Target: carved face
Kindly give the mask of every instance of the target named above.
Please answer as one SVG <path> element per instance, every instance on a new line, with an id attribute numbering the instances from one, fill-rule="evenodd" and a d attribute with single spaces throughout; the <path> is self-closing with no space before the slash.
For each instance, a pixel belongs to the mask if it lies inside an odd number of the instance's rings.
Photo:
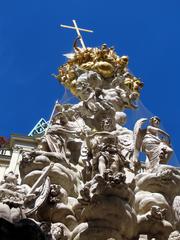
<path id="1" fill-rule="evenodd" d="M 77 96 L 82 100 L 86 100 L 89 96 L 92 90 L 89 85 L 88 82 L 80 79 L 81 80 L 77 80 L 76 85 Z"/>
<path id="2" fill-rule="evenodd" d="M 60 186 L 55 184 L 52 184 L 51 186 L 51 190 L 50 193 L 51 191 L 51 196 L 58 196 L 60 193 Z"/>
<path id="3" fill-rule="evenodd" d="M 42 222 L 40 226 L 41 230 L 45 233 L 46 233 L 50 232 L 51 228 L 51 223 L 49 222 Z"/>
<path id="4" fill-rule="evenodd" d="M 159 219 L 159 220 L 163 219 L 165 214 L 166 214 L 166 209 L 161 209 L 161 207 L 157 206 L 152 206 L 151 209 L 151 216 L 155 218 L 155 219 Z"/>
<path id="5" fill-rule="evenodd" d="M 152 117 L 150 123 L 151 121 L 151 125 L 154 127 L 159 127 L 160 123 L 160 119 L 157 117 Z"/>
<path id="6" fill-rule="evenodd" d="M 29 162 L 31 157 L 30 158 L 30 153 L 28 152 L 23 152 L 22 155 L 22 160 L 24 163 L 28 163 Z"/>
<path id="7" fill-rule="evenodd" d="M 105 118 L 107 119 L 103 119 L 101 122 L 101 129 L 105 131 L 112 131 L 114 129 L 114 125 L 112 119 L 110 118 Z"/>
<path id="8" fill-rule="evenodd" d="M 66 125 L 68 121 L 67 117 L 63 114 L 61 115 L 60 116 L 60 122 L 62 125 Z"/>
<path id="9" fill-rule="evenodd" d="M 53 124 L 56 124 L 65 125 L 68 121 L 67 117 L 61 112 L 60 112 L 54 116 L 53 119 Z"/>
<path id="10" fill-rule="evenodd" d="M 61 225 L 55 226 L 57 227 L 54 226 L 51 231 L 52 233 L 52 234 L 56 240 L 60 240 L 63 234 L 63 227 Z"/>
<path id="11" fill-rule="evenodd" d="M 9 172 L 8 174 L 4 176 L 4 179 L 6 183 L 12 183 L 16 185 L 17 185 L 17 183 L 18 175 L 13 173 L 14 172 Z"/>
<path id="12" fill-rule="evenodd" d="M 42 137 L 37 147 L 38 150 L 46 150 L 48 147 L 47 141 L 45 137 Z"/>

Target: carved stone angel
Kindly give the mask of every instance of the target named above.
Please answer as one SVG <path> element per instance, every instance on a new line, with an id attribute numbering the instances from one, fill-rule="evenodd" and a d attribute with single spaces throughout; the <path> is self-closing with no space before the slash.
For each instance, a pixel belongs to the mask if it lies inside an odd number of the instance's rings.
<path id="1" fill-rule="evenodd" d="M 145 153 L 146 155 L 146 160 L 145 164 L 147 169 L 151 171 L 154 169 L 161 163 L 165 164 L 170 158 L 173 152 L 173 149 L 171 148 L 169 135 L 166 132 L 159 128 L 160 123 L 160 119 L 156 116 L 155 116 L 150 119 L 150 125 L 148 125 L 146 129 L 141 129 L 142 124 L 148 119 L 141 119 L 136 122 L 134 129 L 134 137 L 135 145 L 134 158 L 134 162 L 138 161 L 137 160 L 138 152 L 141 151 Z"/>

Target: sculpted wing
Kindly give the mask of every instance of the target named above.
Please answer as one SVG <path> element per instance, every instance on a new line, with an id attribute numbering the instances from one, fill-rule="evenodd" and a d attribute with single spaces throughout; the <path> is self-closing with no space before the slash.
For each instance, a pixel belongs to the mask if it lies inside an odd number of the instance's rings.
<path id="1" fill-rule="evenodd" d="M 146 129 L 143 129 L 141 128 L 143 124 L 147 121 L 147 118 L 142 118 L 138 120 L 135 124 L 133 132 L 134 148 L 133 161 L 134 163 L 138 161 L 138 158 L 139 152 L 141 148 L 143 138 L 146 133 Z"/>
<path id="2" fill-rule="evenodd" d="M 174 199 L 173 204 L 172 208 L 173 207 L 175 222 L 176 230 L 180 230 L 180 196 L 176 196 Z"/>

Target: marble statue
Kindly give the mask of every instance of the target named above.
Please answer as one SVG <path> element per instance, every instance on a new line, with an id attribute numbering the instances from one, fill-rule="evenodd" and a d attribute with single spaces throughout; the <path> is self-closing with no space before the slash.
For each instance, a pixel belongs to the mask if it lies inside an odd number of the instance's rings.
<path id="1" fill-rule="evenodd" d="M 44 179 L 47 177 L 47 174 L 51 167 L 51 164 L 49 167 L 37 180 L 32 187 L 26 184 L 18 184 L 18 175 L 14 174 L 13 172 L 9 172 L 8 174 L 4 176 L 4 180 L 2 182 L 0 186 L 0 197 L 1 201 L 0 206 L 0 217 L 13 223 L 25 218 L 36 209 L 37 205 L 39 205 L 43 202 L 47 195 L 47 186 L 49 181 Z M 41 187 L 38 186 L 41 184 Z"/>
<path id="2" fill-rule="evenodd" d="M 147 119 L 142 119 L 138 120 L 135 127 L 136 141 L 136 149 L 142 150 L 146 155 L 146 160 L 145 165 L 146 163 L 146 169 L 150 169 L 148 170 L 151 171 L 155 168 L 161 163 L 166 164 L 170 158 L 173 152 L 173 150 L 170 143 L 170 138 L 168 134 L 164 131 L 159 128 L 160 123 L 160 119 L 156 116 L 155 116 L 150 119 L 150 125 L 145 129 L 139 129 L 142 125 L 146 120 Z"/>
<path id="3" fill-rule="evenodd" d="M 74 44 L 74 52 L 67 55 L 68 59 L 66 63 L 58 69 L 57 79 L 69 89 L 80 101 L 75 104 L 56 104 L 54 113 L 44 134 L 36 139 L 37 146 L 29 152 L 24 150 L 22 154 L 22 159 L 19 166 L 20 177 L 11 172 L 6 175 L 0 185 L 0 218 L 4 224 L 8 223 L 15 227 L 22 221 L 26 220 L 26 224 L 38 227 L 36 231 L 41 233 L 37 239 L 60 240 L 164 240 L 180 240 L 180 169 L 167 164 L 173 153 L 169 135 L 160 128 L 160 119 L 156 116 L 152 117 L 147 127 L 143 128 L 143 124 L 147 123 L 147 118 L 140 118 L 135 124 L 133 130 L 126 127 L 127 116 L 125 109 L 136 110 L 143 83 L 128 70 L 128 64 L 129 60 L 127 56 L 118 56 L 113 47 L 109 47 L 105 44 L 94 48 L 86 47 L 81 36 L 78 36 Z M 143 163 L 140 157 L 140 152 L 146 159 Z M 74 29 L 78 30 L 74 20 Z M 79 41 L 83 47 L 77 46 Z"/>

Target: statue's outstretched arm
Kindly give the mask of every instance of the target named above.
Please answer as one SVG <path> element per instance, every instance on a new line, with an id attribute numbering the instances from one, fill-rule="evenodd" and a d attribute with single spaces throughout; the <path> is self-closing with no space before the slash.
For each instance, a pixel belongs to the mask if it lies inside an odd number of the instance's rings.
<path id="1" fill-rule="evenodd" d="M 167 133 L 163 130 L 159 128 L 151 126 L 147 126 L 149 127 L 147 128 L 150 133 L 155 134 L 153 133 L 161 134 L 169 138 L 167 139 L 171 138 L 170 137 L 168 133 Z"/>

